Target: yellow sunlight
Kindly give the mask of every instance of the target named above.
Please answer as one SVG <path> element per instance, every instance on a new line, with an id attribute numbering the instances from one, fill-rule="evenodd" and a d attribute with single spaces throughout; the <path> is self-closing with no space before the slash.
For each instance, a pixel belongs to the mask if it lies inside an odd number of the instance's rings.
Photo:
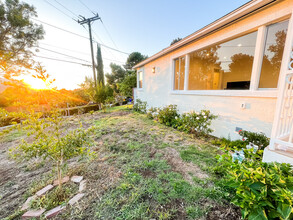
<path id="1" fill-rule="evenodd" d="M 40 79 L 32 77 L 33 76 L 25 76 L 27 77 L 23 77 L 23 82 L 29 86 L 31 88 L 37 90 L 47 90 L 52 89 L 50 83 L 48 83 Z"/>

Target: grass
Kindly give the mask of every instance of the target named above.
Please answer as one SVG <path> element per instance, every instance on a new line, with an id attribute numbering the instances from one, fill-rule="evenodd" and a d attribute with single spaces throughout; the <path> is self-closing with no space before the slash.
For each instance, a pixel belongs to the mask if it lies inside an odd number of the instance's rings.
<path id="1" fill-rule="evenodd" d="M 220 186 L 221 180 L 215 175 L 213 170 L 216 164 L 215 156 L 219 153 L 218 149 L 206 142 L 196 140 L 192 136 L 167 127 L 147 118 L 145 115 L 129 112 L 130 106 L 116 106 L 106 113 L 98 112 L 90 115 L 90 121 L 84 119 L 93 129 L 92 138 L 96 144 L 95 150 L 99 155 L 98 159 L 88 162 L 78 162 L 75 167 L 71 167 L 69 172 L 75 175 L 83 175 L 88 182 L 88 191 L 83 200 L 75 211 L 70 210 L 60 216 L 60 219 L 73 219 L 77 218 L 86 219 L 113 219 L 117 220 L 132 219 L 200 219 L 205 218 L 210 214 L 213 207 L 223 206 L 229 196 L 228 192 Z M 33 207 L 43 207 L 50 208 L 63 202 L 75 189 L 62 193 L 63 199 L 56 198 L 55 190 L 46 199 L 34 202 Z M 208 177 L 203 178 L 194 173 L 183 173 L 171 161 L 176 160 L 188 166 L 192 164 Z M 48 178 L 44 178 L 38 185 L 36 180 L 26 196 L 38 190 L 39 186 L 46 184 Z M 173 155 L 171 160 L 169 153 L 172 148 L 179 156 Z M 187 180 L 186 175 L 192 177 Z M 54 200 L 59 201 L 55 205 Z"/>

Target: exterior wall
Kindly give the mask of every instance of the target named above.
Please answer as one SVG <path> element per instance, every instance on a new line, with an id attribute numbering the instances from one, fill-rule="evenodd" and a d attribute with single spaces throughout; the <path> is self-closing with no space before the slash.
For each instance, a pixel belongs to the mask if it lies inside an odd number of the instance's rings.
<path id="1" fill-rule="evenodd" d="M 220 117 L 212 123 L 212 127 L 214 131 L 212 134 L 218 137 L 229 137 L 232 139 L 238 139 L 239 135 L 235 131 L 236 127 L 251 131 L 263 132 L 268 136 L 270 136 L 276 104 L 277 90 L 258 90 L 254 84 L 258 84 L 258 82 L 251 82 L 251 89 L 248 91 L 232 91 L 224 90 L 202 91 L 173 91 L 173 59 L 209 45 L 242 35 L 249 32 L 254 31 L 263 25 L 266 25 L 289 18 L 293 7 L 293 0 L 285 0 L 268 8 L 248 17 L 221 30 L 177 50 L 147 64 L 138 70 L 143 72 L 143 88 L 135 90 L 137 98 L 147 102 L 149 107 L 161 107 L 170 104 L 177 104 L 180 112 L 187 112 L 191 110 L 198 111 L 202 109 L 209 109 L 214 114 Z M 253 66 L 253 74 L 259 74 L 260 70 Z M 151 72 L 155 66 L 155 73 Z M 245 108 L 241 108 L 244 103 Z"/>

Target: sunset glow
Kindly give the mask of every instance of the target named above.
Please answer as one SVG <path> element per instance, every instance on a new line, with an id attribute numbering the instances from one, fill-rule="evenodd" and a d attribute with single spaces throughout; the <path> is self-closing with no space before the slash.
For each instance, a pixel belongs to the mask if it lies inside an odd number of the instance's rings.
<path id="1" fill-rule="evenodd" d="M 47 90 L 52 89 L 51 84 L 44 81 L 40 79 L 29 76 L 25 77 L 24 76 L 23 82 L 29 86 L 31 88 L 37 90 Z"/>

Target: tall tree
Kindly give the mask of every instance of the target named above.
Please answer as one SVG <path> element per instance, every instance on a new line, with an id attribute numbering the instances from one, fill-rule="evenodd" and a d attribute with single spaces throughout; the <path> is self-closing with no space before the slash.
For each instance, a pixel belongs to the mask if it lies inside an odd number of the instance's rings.
<path id="1" fill-rule="evenodd" d="M 111 86 L 113 90 L 117 93 L 119 92 L 118 85 L 118 84 L 122 82 L 124 78 L 126 73 L 125 69 L 124 69 L 119 65 L 112 63 L 110 65 L 111 70 L 111 74 L 107 73 L 106 76 L 107 80 L 107 84 Z"/>
<path id="2" fill-rule="evenodd" d="M 20 3 L 19 0 L 6 0 L 5 3 L 0 2 L 0 66 L 0 74 L 7 79 L 11 79 L 11 77 L 19 75 L 21 70 L 24 68 L 29 68 L 33 65 L 32 54 L 30 48 L 37 45 L 37 41 L 43 38 L 44 31 L 41 25 L 38 25 L 32 22 L 32 17 L 38 17 L 34 7 L 26 3 Z"/>
<path id="3" fill-rule="evenodd" d="M 149 58 L 145 55 L 143 55 L 139 52 L 134 52 L 132 53 L 131 53 L 127 59 L 126 64 L 125 63 L 124 68 L 127 70 L 131 70 L 133 67 L 134 66 L 140 62 L 146 59 L 147 58 Z"/>
<path id="4" fill-rule="evenodd" d="M 105 83 L 104 76 L 103 63 L 101 49 L 100 44 L 97 44 L 97 82 L 98 84 L 102 84 L 104 87 Z"/>

